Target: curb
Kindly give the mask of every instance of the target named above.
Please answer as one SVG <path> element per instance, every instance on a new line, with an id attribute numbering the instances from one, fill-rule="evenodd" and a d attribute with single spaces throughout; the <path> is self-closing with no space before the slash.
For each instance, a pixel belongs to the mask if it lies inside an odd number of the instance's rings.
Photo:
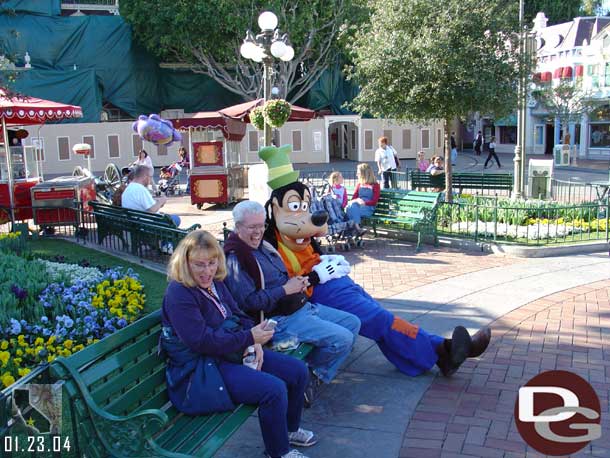
<path id="1" fill-rule="evenodd" d="M 598 240 L 590 242 L 568 245 L 554 246 L 524 246 L 487 242 L 477 242 L 470 240 L 466 240 L 447 237 L 439 237 L 439 245 L 451 248 L 460 249 L 467 251 L 479 251 L 499 255 L 526 258 L 537 258 L 589 253 L 598 252 L 604 252 L 610 249 L 609 242 L 602 240 Z"/>

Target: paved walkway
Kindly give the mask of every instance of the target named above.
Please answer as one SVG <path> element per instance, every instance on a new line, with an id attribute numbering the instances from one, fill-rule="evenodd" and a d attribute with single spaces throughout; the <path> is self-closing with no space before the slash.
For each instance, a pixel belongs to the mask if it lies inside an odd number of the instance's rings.
<path id="1" fill-rule="evenodd" d="M 408 425 L 399 457 L 457 458 L 464 457 L 500 457 L 509 458 L 541 456 L 531 448 L 527 448 L 516 429 L 512 414 L 518 389 L 536 374 L 548 370 L 567 370 L 577 373 L 591 383 L 599 397 L 602 408 L 602 437 L 581 451 L 576 456 L 610 457 L 610 425 L 608 399 L 610 384 L 610 363 L 607 356 L 610 351 L 610 280 L 603 280 L 552 294 L 523 306 L 505 315 L 492 324 L 496 339 L 481 359 L 466 363 L 457 375 L 449 379 L 436 378 L 421 399 Z"/>
<path id="2" fill-rule="evenodd" d="M 364 249 L 346 254 L 353 267 L 352 277 L 393 312 L 420 325 L 429 331 L 448 336 L 456 324 L 463 324 L 472 330 L 492 322 L 496 335 L 493 348 L 479 361 L 469 363 L 451 380 L 438 377 L 436 369 L 419 377 L 409 378 L 396 371 L 369 340 L 359 338 L 353 352 L 339 376 L 330 387 L 326 387 L 316 405 L 304 413 L 304 426 L 314 430 L 320 435 L 320 443 L 305 452 L 312 458 L 365 457 L 388 458 L 419 456 L 441 456 L 449 458 L 461 456 L 524 456 L 524 444 L 515 434 L 511 411 L 505 407 L 513 402 L 518 383 L 539 368 L 546 368 L 554 357 L 558 365 L 562 355 L 537 356 L 541 362 L 537 365 L 522 357 L 524 346 L 510 339 L 510 317 L 528 318 L 536 304 L 555 304 L 558 300 L 598 290 L 602 286 L 585 286 L 601 282 L 610 283 L 610 260 L 606 253 L 543 259 L 515 259 L 477 253 L 465 253 L 450 249 L 428 247 L 416 254 L 412 244 L 395 241 L 370 241 Z M 254 416 L 233 437 L 216 456 L 223 457 L 253 457 L 262 455 L 263 449 L 257 420 Z M 493 382 L 507 385 L 494 387 L 493 395 L 484 390 Z M 605 301 L 599 301 L 599 307 L 610 311 L 606 290 Z M 502 427 L 507 428 L 505 437 L 496 437 Z M 540 351 L 540 346 L 530 345 L 531 352 Z M 472 400 L 478 400 L 485 408 L 477 408 Z M 558 330 L 549 325 L 546 329 L 551 333 Z M 583 351 L 575 349 L 581 359 Z M 598 349 L 597 358 L 602 359 Z"/>

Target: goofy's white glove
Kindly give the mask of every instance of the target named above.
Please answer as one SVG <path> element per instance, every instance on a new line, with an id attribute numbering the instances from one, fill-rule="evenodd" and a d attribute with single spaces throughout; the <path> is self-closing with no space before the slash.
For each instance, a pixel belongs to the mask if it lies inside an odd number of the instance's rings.
<path id="1" fill-rule="evenodd" d="M 326 260 L 322 260 L 320 263 L 313 267 L 313 271 L 317 273 L 321 285 L 332 279 L 337 279 L 349 274 L 350 270 L 349 266 L 340 265 L 334 261 Z"/>
<path id="2" fill-rule="evenodd" d="M 321 255 L 320 257 L 322 261 L 329 261 L 334 262 L 341 266 L 350 267 L 350 265 L 343 255 Z"/>

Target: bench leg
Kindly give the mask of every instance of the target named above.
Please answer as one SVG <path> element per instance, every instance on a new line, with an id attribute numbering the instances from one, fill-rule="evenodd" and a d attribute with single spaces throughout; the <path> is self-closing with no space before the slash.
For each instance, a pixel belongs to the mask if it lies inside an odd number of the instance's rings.
<path id="1" fill-rule="evenodd" d="M 374 237 L 377 237 L 376 225 L 377 224 L 373 223 L 373 227 Z"/>
<path id="2" fill-rule="evenodd" d="M 416 250 L 414 251 L 418 252 L 420 248 L 421 240 L 421 231 L 418 231 L 417 234 L 417 241 Z"/>

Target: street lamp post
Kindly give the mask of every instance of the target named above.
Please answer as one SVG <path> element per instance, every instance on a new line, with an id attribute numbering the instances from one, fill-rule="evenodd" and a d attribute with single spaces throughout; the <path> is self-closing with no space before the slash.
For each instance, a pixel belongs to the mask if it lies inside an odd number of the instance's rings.
<path id="1" fill-rule="evenodd" d="M 272 91 L 271 87 L 273 72 L 274 57 L 283 61 L 287 62 L 292 60 L 294 56 L 294 50 L 288 42 L 287 34 L 281 35 L 279 29 L 277 29 L 278 21 L 277 16 L 273 13 L 269 11 L 262 12 L 258 19 L 258 24 L 262 32 L 255 36 L 249 29 L 246 33 L 246 36 L 240 48 L 240 53 L 244 58 L 263 63 L 263 95 L 265 102 L 270 99 Z M 264 146 L 271 146 L 271 127 L 265 120 L 264 135 Z"/>
<path id="2" fill-rule="evenodd" d="M 513 195 L 515 199 L 520 199 L 524 197 L 525 183 L 526 149 L 526 126 L 528 86 L 528 78 L 530 70 L 530 64 L 535 52 L 534 45 L 534 37 L 525 29 L 524 22 L 524 0 L 519 0 L 519 78 L 517 92 L 518 103 L 517 122 L 517 143 L 515 147 L 514 164 L 514 174 Z"/>

